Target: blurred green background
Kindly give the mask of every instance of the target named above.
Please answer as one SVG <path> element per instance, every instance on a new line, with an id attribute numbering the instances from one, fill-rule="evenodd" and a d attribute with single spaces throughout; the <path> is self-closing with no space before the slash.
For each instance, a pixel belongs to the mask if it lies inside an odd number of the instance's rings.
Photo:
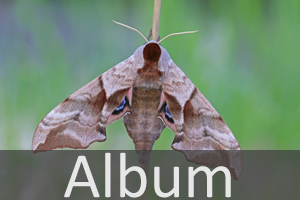
<path id="1" fill-rule="evenodd" d="M 160 36 L 164 37 L 169 33 L 199 29 L 198 33 L 171 37 L 163 42 L 162 46 L 167 49 L 171 57 L 208 99 L 224 119 L 238 140 L 243 149 L 300 149 L 300 80 L 300 0 L 262 0 L 204 1 L 163 0 L 161 13 Z M 112 23 L 111 19 L 133 26 L 147 36 L 152 25 L 153 1 L 128 0 L 124 1 L 57 1 L 0 1 L 0 149 L 30 149 L 33 133 L 40 120 L 58 104 L 68 96 L 88 82 L 131 55 L 144 41 L 137 33 Z M 92 144 L 88 149 L 134 149 L 134 145 L 120 120 L 107 127 L 107 142 Z M 166 128 L 154 145 L 154 149 L 170 149 L 174 134 Z"/>

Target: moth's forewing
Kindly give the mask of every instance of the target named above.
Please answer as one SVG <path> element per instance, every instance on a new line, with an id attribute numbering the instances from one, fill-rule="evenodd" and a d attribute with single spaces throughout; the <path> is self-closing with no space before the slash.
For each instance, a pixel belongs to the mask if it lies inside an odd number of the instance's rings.
<path id="1" fill-rule="evenodd" d="M 172 146 L 173 149 L 183 152 L 187 159 L 188 160 L 194 163 L 205 165 L 211 164 L 211 167 L 222 165 L 226 165 L 232 170 L 234 179 L 238 179 L 240 175 L 242 166 L 242 156 L 238 142 L 222 118 L 203 95 L 194 85 L 191 81 L 175 64 L 171 59 L 169 63 L 166 76 L 163 83 L 163 92 L 170 112 L 175 123 L 168 126 L 168 122 L 163 118 L 169 128 L 175 133 L 175 137 Z M 214 159 L 203 159 L 208 156 L 204 154 L 219 155 L 214 157 Z M 211 152 L 199 151 L 201 150 L 212 150 Z M 232 150 L 230 151 L 217 151 L 219 150 Z"/>
<path id="2" fill-rule="evenodd" d="M 48 150 L 67 147 L 70 148 L 86 148 L 92 143 L 96 141 L 102 141 L 106 140 L 106 128 L 107 122 L 111 123 L 124 115 L 125 112 L 119 114 L 115 117 L 108 120 L 109 117 L 122 101 L 132 86 L 135 80 L 136 68 L 134 56 L 132 56 L 127 59 L 96 78 L 81 88 L 67 98 L 44 117 L 37 127 L 34 134 L 32 145 L 32 150 Z"/>

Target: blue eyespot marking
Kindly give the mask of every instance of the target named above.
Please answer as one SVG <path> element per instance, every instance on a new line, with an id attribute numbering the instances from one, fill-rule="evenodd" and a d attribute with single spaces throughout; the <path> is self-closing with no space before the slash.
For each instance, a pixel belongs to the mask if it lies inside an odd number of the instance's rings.
<path id="1" fill-rule="evenodd" d="M 127 104 L 128 104 L 128 102 L 126 98 L 127 97 L 125 97 L 120 104 L 113 112 L 113 113 L 111 114 L 116 115 L 122 112 Z"/>
<path id="2" fill-rule="evenodd" d="M 164 108 L 165 114 L 165 116 L 167 120 L 171 123 L 174 123 L 174 121 L 171 115 L 167 104 L 166 103 Z"/>

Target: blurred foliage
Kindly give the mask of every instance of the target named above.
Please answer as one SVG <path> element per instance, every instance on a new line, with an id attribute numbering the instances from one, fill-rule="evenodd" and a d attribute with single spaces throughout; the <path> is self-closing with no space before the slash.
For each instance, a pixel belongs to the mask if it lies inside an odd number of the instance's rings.
<path id="1" fill-rule="evenodd" d="M 160 31 L 161 38 L 170 33 L 199 29 L 199 33 L 172 37 L 162 43 L 174 61 L 203 93 L 225 120 L 238 140 L 243 149 L 300 149 L 300 92 L 299 88 L 300 62 L 300 1 L 296 0 L 285 1 L 277 0 L 188 1 L 164 0 L 162 4 Z M 0 149 L 30 149 L 33 133 L 40 120 L 52 109 L 69 95 L 94 78 L 131 55 L 137 47 L 144 43 L 143 39 L 134 32 L 114 24 L 111 19 L 125 23 L 138 29 L 147 36 L 152 24 L 153 1 L 128 0 L 124 1 L 44 1 L 16 1 L 0 1 Z M 133 144 L 120 120 L 107 128 L 107 142 L 92 144 L 89 149 L 134 149 Z M 169 149 L 175 135 L 166 128 L 154 145 L 154 149 Z"/>

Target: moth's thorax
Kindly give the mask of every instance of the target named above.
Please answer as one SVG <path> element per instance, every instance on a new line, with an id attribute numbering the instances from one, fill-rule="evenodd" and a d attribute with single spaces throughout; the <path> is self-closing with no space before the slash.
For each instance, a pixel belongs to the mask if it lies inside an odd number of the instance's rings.
<path id="1" fill-rule="evenodd" d="M 162 82 L 162 80 L 164 76 L 164 71 L 161 70 L 159 65 L 159 61 L 161 57 L 161 48 L 158 43 L 154 42 L 149 42 L 151 43 L 146 44 L 143 49 L 143 63 L 141 67 L 137 70 L 137 78 L 135 82 L 133 87 L 136 88 L 144 88 L 157 89 L 161 88 Z"/>

